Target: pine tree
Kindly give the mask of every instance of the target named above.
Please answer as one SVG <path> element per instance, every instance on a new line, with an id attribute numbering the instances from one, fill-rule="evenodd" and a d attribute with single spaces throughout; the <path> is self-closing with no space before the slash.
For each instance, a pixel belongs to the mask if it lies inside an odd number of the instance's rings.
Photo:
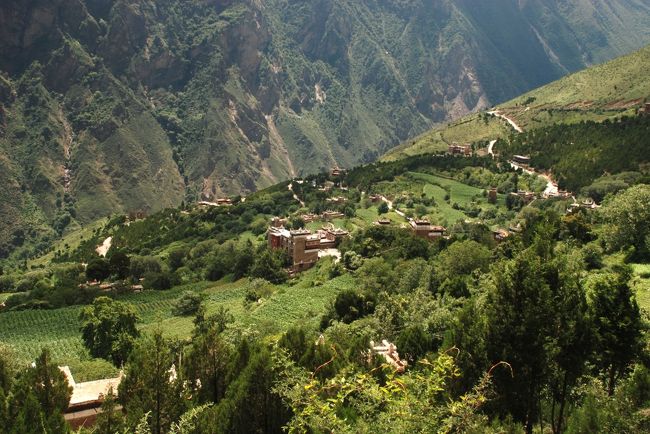
<path id="1" fill-rule="evenodd" d="M 8 426 L 11 426 L 10 434 L 42 434 L 45 430 L 45 417 L 42 411 L 36 395 L 33 392 L 29 391 L 28 392 L 19 405 L 14 405 L 17 410 L 16 415 Z"/>
<path id="2" fill-rule="evenodd" d="M 642 332 L 643 325 L 638 305 L 629 284 L 631 276 L 631 270 L 624 268 L 617 268 L 612 272 L 597 274 L 587 281 L 590 313 L 596 337 L 594 357 L 597 368 L 606 376 L 609 395 L 613 395 L 618 380 L 624 376 L 631 364 L 641 352 L 643 347 Z"/>
<path id="3" fill-rule="evenodd" d="M 105 398 L 101 408 L 101 412 L 97 418 L 96 431 L 97 434 L 114 434 L 123 431 L 125 423 L 124 422 L 124 417 L 121 410 L 117 409 L 117 401 L 112 388 L 111 388 Z"/>
<path id="4" fill-rule="evenodd" d="M 196 389 L 197 401 L 201 403 L 206 403 L 210 402 L 217 403 L 222 399 L 226 392 L 228 367 L 232 352 L 230 347 L 221 335 L 221 328 L 216 322 L 194 335 L 189 353 L 183 366 L 187 378 L 191 380 Z"/>
<path id="5" fill-rule="evenodd" d="M 64 375 L 55 364 L 51 362 L 49 351 L 45 348 L 36 360 L 34 365 L 21 374 L 13 386 L 9 405 L 9 417 L 17 427 L 15 432 L 21 432 L 20 429 L 34 429 L 38 432 L 68 432 L 63 415 L 68 406 L 72 393 L 72 389 L 68 384 Z M 40 428 L 34 428 L 36 421 Z"/>
<path id="6" fill-rule="evenodd" d="M 164 338 L 159 330 L 150 335 L 145 337 L 138 341 L 130 357 L 125 369 L 125 376 L 119 387 L 118 397 L 126 412 L 128 424 L 133 427 L 139 422 L 146 413 L 150 411 L 149 425 L 153 434 L 159 434 L 167 432 L 170 426 L 185 410 L 185 406 L 181 391 L 181 381 L 173 375 L 174 358 L 168 342 Z"/>

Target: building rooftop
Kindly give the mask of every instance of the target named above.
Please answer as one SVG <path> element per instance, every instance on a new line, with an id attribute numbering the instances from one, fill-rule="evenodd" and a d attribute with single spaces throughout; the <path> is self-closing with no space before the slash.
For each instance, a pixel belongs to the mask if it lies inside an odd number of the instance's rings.
<path id="1" fill-rule="evenodd" d="M 293 230 L 289 231 L 291 236 L 301 236 L 310 235 L 311 233 L 312 232 L 306 229 L 295 229 L 297 230 Z"/>
<path id="2" fill-rule="evenodd" d="M 291 232 L 285 228 L 283 227 L 269 227 L 269 232 L 275 235 L 284 237 L 289 238 L 292 236 Z"/>
<path id="3" fill-rule="evenodd" d="M 112 387 L 113 390 L 113 394 L 117 395 L 118 387 L 122 379 L 122 372 L 119 377 L 80 383 L 76 383 L 68 366 L 58 367 L 64 374 L 69 384 L 74 389 L 70 400 L 69 407 L 74 407 L 89 403 L 102 401 Z"/>

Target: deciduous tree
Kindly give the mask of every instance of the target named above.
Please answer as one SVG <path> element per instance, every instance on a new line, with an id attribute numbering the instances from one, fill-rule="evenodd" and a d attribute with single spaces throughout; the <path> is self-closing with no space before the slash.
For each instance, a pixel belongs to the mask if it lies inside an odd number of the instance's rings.
<path id="1" fill-rule="evenodd" d="M 82 337 L 85 345 L 89 350 L 92 356 L 110 360 L 118 366 L 125 362 L 133 346 L 133 340 L 140 335 L 136 327 L 137 316 L 133 307 L 126 303 L 115 301 L 107 297 L 97 297 L 92 305 L 84 308 L 80 315 Z"/>

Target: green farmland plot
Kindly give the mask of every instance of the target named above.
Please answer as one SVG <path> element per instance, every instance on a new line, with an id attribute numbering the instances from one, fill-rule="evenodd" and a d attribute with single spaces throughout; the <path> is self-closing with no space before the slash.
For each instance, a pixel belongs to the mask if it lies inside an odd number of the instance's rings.
<path id="1" fill-rule="evenodd" d="M 426 182 L 430 185 L 439 187 L 442 191 L 450 191 L 450 202 L 456 202 L 462 205 L 468 204 L 476 197 L 482 195 L 483 191 L 479 188 L 467 185 L 457 181 L 442 177 L 429 174 L 413 172 L 409 172 L 409 175 L 413 177 L 413 179 Z"/>
<path id="2" fill-rule="evenodd" d="M 632 264 L 632 268 L 635 274 L 634 281 L 636 292 L 637 301 L 640 307 L 650 312 L 650 264 Z"/>
<path id="3" fill-rule="evenodd" d="M 51 310 L 30 310 L 4 313 L 0 314 L 0 342 L 7 344 L 15 351 L 17 358 L 23 362 L 27 362 L 34 359 L 40 352 L 42 348 L 47 347 L 51 350 L 54 359 L 61 362 L 67 362 L 88 357 L 81 340 L 79 314 L 82 308 L 76 307 Z"/>
<path id="4" fill-rule="evenodd" d="M 481 210 L 496 209 L 504 204 L 504 198 L 500 196 L 497 205 L 489 204 L 484 196 L 484 191 L 480 188 L 474 187 L 446 177 L 417 172 L 408 172 L 394 181 L 377 184 L 376 190 L 394 198 L 409 197 L 416 201 L 422 197 L 435 199 L 435 205 L 427 207 L 428 215 L 434 223 L 450 225 L 459 220 L 473 219 L 464 209 L 477 207 Z M 403 205 L 398 205 L 404 211 L 408 211 Z"/>
<path id="5" fill-rule="evenodd" d="M 168 338 L 185 339 L 191 335 L 194 320 L 193 316 L 181 317 L 172 315 L 172 308 L 176 299 L 186 290 L 190 289 L 205 295 L 208 315 L 226 307 L 234 317 L 233 329 L 261 334 L 278 333 L 297 322 L 307 323 L 316 327 L 327 306 L 342 289 L 353 287 L 354 277 L 347 275 L 323 282 L 319 281 L 317 268 L 304 274 L 299 283 L 274 286 L 272 295 L 266 300 L 248 305 L 244 304 L 245 294 L 251 283 L 248 279 L 232 282 L 203 283 L 183 286 L 167 291 L 150 291 L 118 297 L 118 299 L 133 304 L 140 318 L 139 328 L 144 334 L 159 327 Z M 89 356 L 81 340 L 79 315 L 83 307 L 70 307 L 54 310 L 32 310 L 0 313 L 0 342 L 9 345 L 23 364 L 32 361 L 45 346 L 52 351 L 53 358 L 58 364 L 79 365 L 80 360 L 89 361 Z"/>

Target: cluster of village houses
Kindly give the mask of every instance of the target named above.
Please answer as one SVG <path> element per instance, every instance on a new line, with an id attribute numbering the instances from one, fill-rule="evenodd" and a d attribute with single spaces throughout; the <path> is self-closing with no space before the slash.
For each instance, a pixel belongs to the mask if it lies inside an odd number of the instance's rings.
<path id="1" fill-rule="evenodd" d="M 349 232 L 343 229 L 334 227 L 330 222 L 335 219 L 344 218 L 343 214 L 336 211 L 326 211 L 319 215 L 307 213 L 299 216 L 306 223 L 322 220 L 327 223 L 315 232 L 305 229 L 286 230 L 287 218 L 274 217 L 267 232 L 268 245 L 270 249 L 287 251 L 292 261 L 292 272 L 304 271 L 315 265 L 323 253 L 337 248 L 342 240 L 349 236 Z M 75 428 L 92 426 L 101 412 L 101 405 L 110 390 L 117 395 L 117 389 L 123 377 L 123 372 L 118 377 L 76 384 L 68 367 L 60 367 L 74 391 L 64 418 Z M 400 358 L 395 345 L 384 340 L 379 344 L 370 341 L 369 354 L 375 354 L 381 357 L 398 372 L 404 372 L 409 364 Z M 443 226 L 435 225 L 425 219 L 408 219 L 408 228 L 418 237 L 432 241 L 445 237 L 447 230 Z M 494 239 L 499 242 L 506 240 L 513 232 L 519 231 L 520 227 L 514 227 L 509 230 L 501 229 L 493 231 Z M 450 145 L 449 153 L 467 156 L 471 155 L 472 150 L 470 145 Z M 232 199 L 221 198 L 213 202 L 201 201 L 198 205 L 203 207 L 226 206 L 232 205 Z M 533 192 L 520 191 L 513 193 L 521 197 L 528 204 L 537 197 Z M 596 206 L 591 200 L 583 203 L 574 203 L 569 207 L 569 211 L 584 208 L 592 208 Z M 496 187 L 488 190 L 488 200 L 492 203 L 496 203 L 498 194 Z M 515 156 L 514 161 L 518 164 L 528 166 L 531 158 L 523 156 Z M 340 196 L 328 199 L 329 203 L 339 204 L 347 202 L 347 198 Z M 386 217 L 375 221 L 375 225 L 386 226 L 392 225 L 392 221 Z M 368 198 L 375 204 L 385 200 L 382 195 L 372 194 Z M 131 222 L 145 217 L 144 213 L 138 212 L 128 216 Z M 333 177 L 342 176 L 346 171 L 337 168 L 330 171 Z M 559 191 L 558 197 L 571 197 L 570 193 Z M 650 104 L 646 104 L 645 109 L 650 114 Z M 141 284 L 132 288 L 141 291 Z M 109 291 L 112 287 L 99 287 Z M 99 282 L 91 282 L 90 285 L 99 285 Z"/>

